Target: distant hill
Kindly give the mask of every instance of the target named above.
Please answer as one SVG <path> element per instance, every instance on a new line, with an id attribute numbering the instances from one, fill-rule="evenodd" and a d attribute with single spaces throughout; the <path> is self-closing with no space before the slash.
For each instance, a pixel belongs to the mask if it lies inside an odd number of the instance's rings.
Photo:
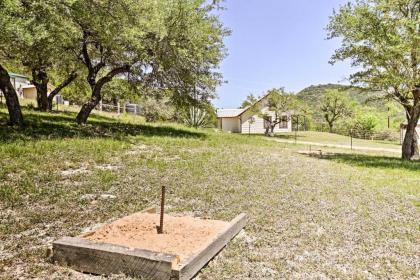
<path id="1" fill-rule="evenodd" d="M 304 101 L 311 106 L 317 106 L 322 99 L 325 93 L 329 90 L 338 90 L 342 91 L 343 95 L 348 96 L 352 100 L 363 106 L 374 106 L 380 109 L 385 109 L 385 102 L 381 100 L 376 100 L 379 94 L 374 92 L 364 91 L 358 88 L 349 86 L 345 86 L 337 84 L 323 84 L 319 85 L 312 85 L 308 87 L 297 93 L 298 98 Z"/>
<path id="2" fill-rule="evenodd" d="M 368 91 L 356 87 L 339 85 L 340 84 L 322 84 L 320 85 L 312 85 L 304 89 L 296 94 L 299 99 L 303 101 L 312 109 L 313 115 L 313 119 L 319 121 L 323 119 L 322 113 L 320 109 L 323 96 L 330 90 L 339 90 L 351 100 L 358 104 L 363 111 L 372 113 L 378 116 L 381 121 L 380 127 L 385 127 L 385 120 L 388 114 L 388 109 L 389 103 L 380 98 L 381 94 L 376 92 Z M 393 126 L 396 127 L 399 125 L 400 121 L 404 119 L 404 112 L 401 106 L 396 103 L 392 105 L 393 109 L 392 118 L 394 122 Z"/>

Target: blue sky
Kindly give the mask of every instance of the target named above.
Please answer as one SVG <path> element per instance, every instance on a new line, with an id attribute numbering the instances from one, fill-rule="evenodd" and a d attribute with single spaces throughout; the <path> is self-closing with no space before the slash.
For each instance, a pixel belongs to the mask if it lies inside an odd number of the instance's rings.
<path id="1" fill-rule="evenodd" d="M 260 95 L 270 88 L 283 86 L 289 91 L 296 92 L 312 84 L 335 83 L 346 83 L 346 78 L 352 72 L 348 63 L 339 63 L 333 66 L 328 63 L 333 52 L 339 45 L 339 40 L 326 40 L 327 34 L 324 30 L 334 9 L 347 0 L 226 0 L 225 4 L 226 10 L 222 11 L 220 17 L 226 27 L 232 29 L 232 35 L 225 40 L 229 55 L 223 62 L 220 69 L 228 83 L 218 88 L 217 92 L 218 98 L 213 102 L 217 108 L 237 108 L 249 93 Z"/>

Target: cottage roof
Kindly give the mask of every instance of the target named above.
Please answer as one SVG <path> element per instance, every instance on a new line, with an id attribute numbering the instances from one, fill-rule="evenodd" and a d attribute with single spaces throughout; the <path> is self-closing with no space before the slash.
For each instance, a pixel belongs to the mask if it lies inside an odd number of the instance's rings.
<path id="1" fill-rule="evenodd" d="M 217 116 L 218 118 L 229 117 L 237 117 L 241 115 L 245 112 L 249 110 L 252 106 L 248 106 L 248 107 L 240 109 L 218 109 L 217 112 Z M 253 105 L 257 104 L 258 103 L 264 99 L 270 94 L 268 93 L 267 93 L 256 101 Z M 219 113 L 220 111 L 220 115 Z"/>
<path id="2" fill-rule="evenodd" d="M 15 73 L 8 72 L 10 73 L 8 73 L 11 78 L 15 78 L 17 77 L 21 78 L 28 79 L 28 77 L 24 75 Z"/>
<path id="3" fill-rule="evenodd" d="M 218 109 L 217 112 L 217 117 L 220 118 L 237 117 L 246 109 Z"/>

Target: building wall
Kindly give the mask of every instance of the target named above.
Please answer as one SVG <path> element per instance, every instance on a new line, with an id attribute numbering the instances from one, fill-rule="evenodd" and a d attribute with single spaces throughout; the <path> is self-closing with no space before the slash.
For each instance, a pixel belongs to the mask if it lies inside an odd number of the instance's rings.
<path id="1" fill-rule="evenodd" d="M 31 87 L 33 88 L 24 88 L 23 91 L 23 98 L 25 99 L 29 99 L 36 100 L 37 92 L 35 87 Z"/>
<path id="2" fill-rule="evenodd" d="M 257 114 L 255 114 L 249 111 L 245 111 L 241 116 L 241 132 L 247 134 L 247 133 L 256 134 L 264 134 L 266 129 L 265 130 L 264 123 L 264 119 L 262 118 Z M 285 128 L 280 128 L 278 124 L 274 129 L 274 133 L 285 132 L 291 132 L 292 130 L 292 122 L 290 117 L 288 118 L 287 127 Z M 275 113 L 268 110 L 268 107 L 265 107 L 261 109 L 261 113 L 269 115 L 271 115 L 274 120 L 275 116 Z M 250 121 L 253 116 L 255 121 L 255 122 L 250 124 Z M 284 116 L 288 116 L 285 113 Z"/>
<path id="3" fill-rule="evenodd" d="M 239 133 L 240 131 L 240 121 L 238 117 L 233 117 L 235 118 L 219 118 L 219 128 L 223 130 L 224 131 L 236 133 Z"/>
<path id="4" fill-rule="evenodd" d="M 21 77 L 10 75 L 10 81 L 12 85 L 15 89 L 17 94 L 18 94 L 18 97 L 22 98 L 23 96 L 23 87 L 29 85 L 30 83 L 30 81 L 28 79 Z M 2 94 L 1 92 L 0 90 L 0 94 Z"/>

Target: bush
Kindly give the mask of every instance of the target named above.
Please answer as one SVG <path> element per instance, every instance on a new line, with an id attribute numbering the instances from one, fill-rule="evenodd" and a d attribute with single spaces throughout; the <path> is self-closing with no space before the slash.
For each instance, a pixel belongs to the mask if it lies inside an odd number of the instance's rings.
<path id="1" fill-rule="evenodd" d="M 351 126 L 352 135 L 357 138 L 360 138 L 367 139 L 372 137 L 375 131 L 375 127 L 377 126 L 378 121 L 376 117 L 370 114 L 367 114 L 356 117 Z"/>
<path id="2" fill-rule="evenodd" d="M 397 141 L 400 139 L 400 135 L 399 132 L 391 129 L 385 129 L 376 133 L 375 138 L 379 140 Z"/>
<path id="3" fill-rule="evenodd" d="M 141 103 L 141 108 L 142 114 L 147 122 L 152 122 L 165 121 L 172 120 L 175 114 L 175 110 L 168 99 L 144 98 Z"/>

